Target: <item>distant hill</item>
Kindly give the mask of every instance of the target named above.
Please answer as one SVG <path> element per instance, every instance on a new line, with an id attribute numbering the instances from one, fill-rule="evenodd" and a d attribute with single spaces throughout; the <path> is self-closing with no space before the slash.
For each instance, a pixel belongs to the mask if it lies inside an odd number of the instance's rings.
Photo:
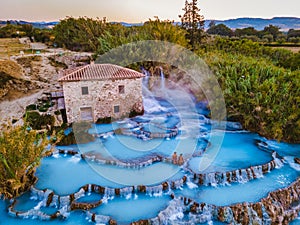
<path id="1" fill-rule="evenodd" d="M 142 23 L 133 23 L 119 22 L 111 22 L 114 23 L 119 23 L 126 27 L 137 26 L 141 26 L 144 24 Z"/>
<path id="2" fill-rule="evenodd" d="M 19 20 L 12 20 L 7 20 L 7 21 L 0 21 L 0 27 L 7 24 L 7 22 L 8 21 L 11 23 L 12 24 L 31 24 L 34 26 L 32 27 L 38 28 L 42 28 L 40 29 L 47 28 L 51 28 L 60 22 L 56 21 L 50 22 L 31 22 Z"/>
<path id="3" fill-rule="evenodd" d="M 216 24 L 218 24 L 222 23 L 231 28 L 232 29 L 249 27 L 253 27 L 257 30 L 263 30 L 265 26 L 267 26 L 271 24 L 277 26 L 281 28 L 281 30 L 286 31 L 290 29 L 300 29 L 300 18 L 294 17 L 275 17 L 271 19 L 253 18 L 242 18 L 223 20 L 214 20 Z M 19 20 L 9 20 L 11 24 L 32 24 L 34 27 L 39 28 L 51 28 L 58 23 L 60 23 L 58 21 L 48 22 L 31 22 Z M 124 26 L 128 27 L 133 26 L 140 26 L 144 24 L 142 23 L 136 23 L 116 22 L 111 22 L 114 23 L 120 23 Z M 205 29 L 207 29 L 209 24 L 212 20 L 206 20 L 205 23 Z M 0 21 L 0 27 L 6 24 L 8 22 L 6 21 Z M 180 22 L 175 22 L 176 24 L 180 24 Z"/>
<path id="4" fill-rule="evenodd" d="M 275 17 L 271 19 L 253 18 L 242 18 L 223 20 L 214 20 L 216 24 L 224 24 L 232 29 L 243 28 L 249 27 L 253 27 L 257 30 L 262 30 L 267 26 L 271 24 L 275 26 L 279 26 L 282 31 L 286 31 L 290 29 L 300 29 L 300 18 L 292 17 Z M 212 20 L 206 20 L 205 23 L 205 29 L 207 29 L 209 24 Z"/>

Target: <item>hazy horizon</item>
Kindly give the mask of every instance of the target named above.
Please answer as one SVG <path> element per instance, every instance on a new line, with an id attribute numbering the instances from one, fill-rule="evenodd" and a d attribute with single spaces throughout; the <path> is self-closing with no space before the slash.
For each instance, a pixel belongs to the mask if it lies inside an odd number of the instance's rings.
<path id="1" fill-rule="evenodd" d="M 275 16 L 273 17 L 265 17 L 267 18 L 259 17 L 241 17 L 233 18 L 219 19 L 215 19 L 205 18 L 205 20 L 214 20 L 221 21 L 225 20 L 242 19 L 244 18 L 249 19 L 271 19 L 279 17 L 284 18 L 299 18 L 300 20 L 300 17 L 294 16 Z M 55 20 L 35 20 L 17 19 L 9 19 L 11 18 L 5 19 L 0 19 L 0 21 L 18 21 L 35 22 L 41 23 L 43 22 L 47 23 L 52 22 L 58 22 L 63 19 L 68 17 L 69 16 L 65 16 L 65 17 Z M 142 21 L 140 22 L 136 22 L 118 21 L 114 20 L 114 21 L 109 20 L 109 19 L 107 16 L 108 22 L 122 22 L 130 24 L 140 23 L 144 23 L 145 22 L 149 20 Z M 176 20 L 174 21 L 176 22 L 180 22 L 180 19 Z M 78 15 L 78 17 L 71 16 L 70 17 L 76 18 L 80 17 Z M 154 17 L 152 18 L 148 18 L 151 19 L 155 19 Z M 81 17 L 86 17 L 84 16 L 80 16 Z M 94 19 L 96 19 L 95 16 Z M 85 16 L 88 17 L 90 16 Z M 102 19 L 101 17 L 100 19 Z M 161 19 L 160 17 L 159 19 Z"/>
<path id="2" fill-rule="evenodd" d="M 106 17 L 108 21 L 113 22 L 139 23 L 144 22 L 157 16 L 163 20 L 170 19 L 168 20 L 180 21 L 178 15 L 183 14 L 183 9 L 185 0 L 132 0 L 113 0 L 109 1 L 97 0 L 88 0 L 84 1 L 72 0 L 53 0 L 49 1 L 31 0 L 9 0 L 1 3 L 0 14 L 0 20 L 21 20 L 33 22 L 43 22 L 58 21 L 67 17 L 71 16 L 76 18 L 80 16 L 85 16 L 93 18 L 101 18 Z M 299 0 L 287 0 L 283 2 L 282 0 L 254 0 L 250 1 L 246 0 L 198 0 L 198 7 L 201 9 L 200 14 L 204 15 L 205 19 L 210 20 L 221 20 L 241 18 L 258 18 L 269 19 L 275 17 L 296 17 L 300 18 L 300 5 Z"/>

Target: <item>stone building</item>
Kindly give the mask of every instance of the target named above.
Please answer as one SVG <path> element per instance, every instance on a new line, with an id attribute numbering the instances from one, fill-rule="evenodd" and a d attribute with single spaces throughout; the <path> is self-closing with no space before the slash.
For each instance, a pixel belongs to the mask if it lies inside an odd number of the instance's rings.
<path id="1" fill-rule="evenodd" d="M 91 121 L 96 122 L 100 119 L 117 119 L 131 115 L 142 114 L 144 110 L 142 96 L 142 79 L 144 75 L 133 70 L 110 64 L 91 64 L 73 69 L 65 70 L 62 78 L 59 79 L 63 86 L 64 97 L 66 112 L 68 123 L 83 121 Z"/>

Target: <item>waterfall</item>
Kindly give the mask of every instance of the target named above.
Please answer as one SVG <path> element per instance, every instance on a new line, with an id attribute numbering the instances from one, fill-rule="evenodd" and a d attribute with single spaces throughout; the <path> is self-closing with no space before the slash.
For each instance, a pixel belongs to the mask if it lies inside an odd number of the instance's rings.
<path id="1" fill-rule="evenodd" d="M 63 206 L 65 207 L 62 207 L 59 211 L 62 216 L 66 218 L 69 216 L 70 212 L 69 211 L 68 206 Z"/>
<path id="2" fill-rule="evenodd" d="M 88 184 L 88 193 L 90 194 L 92 191 L 92 185 L 90 184 Z"/>
<path id="3" fill-rule="evenodd" d="M 249 176 L 249 180 L 255 179 L 254 178 L 254 174 L 257 178 L 257 175 L 255 171 L 253 169 L 253 173 L 252 174 L 251 168 L 247 168 L 246 171 L 247 169 L 247 173 Z M 261 176 L 262 174 L 262 170 L 261 171 Z M 262 167 L 260 168 L 262 169 Z"/>
<path id="4" fill-rule="evenodd" d="M 249 180 L 248 177 L 247 173 L 245 169 L 239 169 L 241 170 L 236 170 L 236 174 L 237 180 L 239 183 L 245 183 Z"/>
<path id="5" fill-rule="evenodd" d="M 197 185 L 191 181 L 189 175 L 187 178 L 187 182 L 186 183 L 189 189 L 193 189 L 198 188 L 198 185 Z"/>
<path id="6" fill-rule="evenodd" d="M 142 83 L 144 87 L 148 89 L 150 75 L 149 71 L 148 71 L 143 68 L 142 67 L 142 72 L 145 76 L 143 79 Z"/>
<path id="7" fill-rule="evenodd" d="M 146 193 L 151 196 L 156 196 L 154 197 L 162 196 L 163 192 L 163 186 L 161 185 L 156 185 L 158 186 L 146 187 Z"/>
<path id="8" fill-rule="evenodd" d="M 161 211 L 156 218 L 152 219 L 151 220 L 151 224 L 157 224 L 156 222 L 160 222 L 158 224 L 176 224 L 175 222 L 179 220 L 182 220 L 184 216 L 183 212 L 184 212 L 183 208 L 184 208 L 183 202 L 179 200 L 181 199 L 173 199 L 169 204 L 167 208 Z"/>
<path id="9" fill-rule="evenodd" d="M 122 196 L 126 196 L 126 197 L 132 194 L 134 190 L 133 187 L 123 187 L 125 188 L 121 188 L 120 191 L 120 195 Z"/>
<path id="10" fill-rule="evenodd" d="M 165 77 L 163 71 L 163 70 L 160 66 L 160 71 L 161 85 L 161 91 L 163 91 L 164 93 L 165 87 Z"/>
<path id="11" fill-rule="evenodd" d="M 59 206 L 59 196 L 58 195 L 54 195 L 52 199 L 52 201 L 49 206 L 52 207 L 58 208 Z"/>
<path id="12" fill-rule="evenodd" d="M 221 172 L 220 179 L 219 183 L 222 185 L 224 185 L 228 184 L 226 172 L 223 172 L 222 174 Z"/>
<path id="13" fill-rule="evenodd" d="M 115 189 L 111 188 L 107 188 L 106 186 L 105 190 L 104 195 L 108 197 L 116 196 L 115 195 Z"/>
<path id="14" fill-rule="evenodd" d="M 155 98 L 153 94 L 149 89 L 149 79 L 150 75 L 149 72 L 143 69 L 143 73 L 146 75 L 143 79 L 142 85 L 143 91 L 143 101 L 145 112 L 151 113 L 165 111 L 165 108 L 161 106 L 157 100 Z"/>
<path id="15" fill-rule="evenodd" d="M 262 178 L 263 176 L 262 166 L 260 165 L 258 166 L 254 166 L 253 169 L 254 173 L 257 179 L 258 178 Z"/>
<path id="16" fill-rule="evenodd" d="M 275 164 L 275 168 L 279 169 L 280 168 L 284 165 L 283 164 L 282 159 L 281 161 L 278 157 L 277 159 L 277 153 L 274 151 L 272 154 L 273 159 L 274 157 Z"/>
<path id="17" fill-rule="evenodd" d="M 51 217 L 48 215 L 42 212 L 38 209 L 39 210 L 35 209 L 32 209 L 28 211 L 19 213 L 14 212 L 10 208 L 8 212 L 10 216 L 26 219 L 30 218 L 35 219 L 37 218 L 41 220 L 50 220 Z"/>
<path id="18" fill-rule="evenodd" d="M 209 174 L 205 174 L 204 180 L 204 184 L 208 186 L 209 185 L 213 186 L 214 187 L 218 186 L 217 185 L 217 181 L 215 175 L 215 173 L 207 173 Z"/>
<path id="19" fill-rule="evenodd" d="M 197 211 L 199 210 L 199 213 L 193 214 L 195 213 L 189 213 L 189 222 L 192 222 L 194 224 L 205 223 L 208 222 L 209 224 L 211 220 L 212 222 L 213 216 L 215 213 L 216 215 L 215 208 L 213 206 L 205 204 L 203 208 L 202 209 L 198 208 Z"/>
<path id="20" fill-rule="evenodd" d="M 62 196 L 59 198 L 60 202 L 60 207 L 69 206 L 70 202 L 70 196 Z"/>
<path id="21" fill-rule="evenodd" d="M 294 161 L 294 157 L 292 156 L 287 156 L 285 157 L 284 158 L 284 159 L 290 166 L 291 167 L 296 170 L 299 171 L 300 171 L 300 164 L 298 164 Z"/>
<path id="22" fill-rule="evenodd" d="M 96 224 L 109 224 L 109 222 L 111 218 L 108 216 L 101 215 L 97 215 L 96 214 L 95 219 Z"/>
<path id="23" fill-rule="evenodd" d="M 273 159 L 275 160 L 275 166 L 276 164 L 275 168 L 279 169 L 280 168 L 283 166 L 283 162 L 279 159 L 277 158 Z"/>
<path id="24" fill-rule="evenodd" d="M 184 180 L 181 179 L 173 181 L 174 187 L 176 189 L 178 189 L 182 187 L 183 185 L 183 181 Z"/>
<path id="25" fill-rule="evenodd" d="M 80 199 L 79 198 L 84 196 L 85 195 L 85 191 L 82 187 L 79 191 L 74 194 L 74 198 L 76 199 Z"/>
<path id="26" fill-rule="evenodd" d="M 39 190 L 33 187 L 31 187 L 31 199 L 36 200 L 43 200 L 45 197 L 45 192 L 43 190 Z"/>
<path id="27" fill-rule="evenodd" d="M 126 200 L 127 200 L 131 199 L 132 195 L 132 193 L 130 193 L 125 196 Z"/>

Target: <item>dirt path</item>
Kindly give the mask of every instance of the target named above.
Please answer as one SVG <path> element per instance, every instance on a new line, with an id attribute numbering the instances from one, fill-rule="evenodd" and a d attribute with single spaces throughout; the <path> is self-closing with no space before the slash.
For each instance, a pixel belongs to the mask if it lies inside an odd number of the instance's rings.
<path id="1" fill-rule="evenodd" d="M 45 90 L 39 90 L 39 91 L 33 94 L 26 96 L 10 101 L 7 100 L 5 101 L 0 102 L 0 127 L 2 127 L 7 124 L 11 123 L 13 119 L 17 119 L 22 118 L 23 115 L 25 111 L 26 106 L 35 102 L 37 98 L 41 96 L 44 91 Z M 17 124 L 22 124 L 22 120 L 21 120 L 17 122 L 19 123 Z"/>

